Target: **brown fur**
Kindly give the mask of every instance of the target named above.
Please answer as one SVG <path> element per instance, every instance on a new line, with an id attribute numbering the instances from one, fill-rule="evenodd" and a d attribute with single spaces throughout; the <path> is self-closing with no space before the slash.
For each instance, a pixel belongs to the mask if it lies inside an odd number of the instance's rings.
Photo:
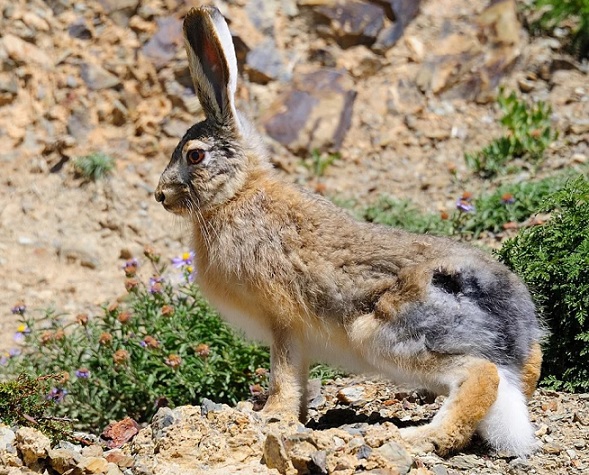
<path id="1" fill-rule="evenodd" d="M 462 376 L 455 382 L 458 387 L 445 404 L 443 408 L 431 424 L 403 429 L 401 434 L 415 448 L 428 450 L 435 448 L 436 452 L 442 455 L 461 448 L 467 445 L 479 424 L 496 399 L 499 382 L 499 378 L 496 365 L 484 360 L 472 360 L 468 362 L 461 362 L 461 369 L 451 369 L 455 373 Z M 428 367 L 429 371 L 449 372 L 448 362 L 442 359 Z"/>
<path id="2" fill-rule="evenodd" d="M 523 390 L 528 400 L 531 399 L 535 390 L 540 377 L 542 360 L 542 351 L 539 343 L 534 343 L 531 348 L 528 358 L 522 368 L 522 376 Z"/>

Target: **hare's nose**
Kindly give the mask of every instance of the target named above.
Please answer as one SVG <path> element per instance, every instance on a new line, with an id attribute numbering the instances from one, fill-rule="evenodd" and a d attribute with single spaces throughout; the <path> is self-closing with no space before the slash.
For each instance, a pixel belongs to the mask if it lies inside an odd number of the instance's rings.
<path id="1" fill-rule="evenodd" d="M 163 191 L 157 190 L 156 190 L 154 194 L 154 196 L 157 202 L 162 203 L 165 201 L 165 195 Z"/>

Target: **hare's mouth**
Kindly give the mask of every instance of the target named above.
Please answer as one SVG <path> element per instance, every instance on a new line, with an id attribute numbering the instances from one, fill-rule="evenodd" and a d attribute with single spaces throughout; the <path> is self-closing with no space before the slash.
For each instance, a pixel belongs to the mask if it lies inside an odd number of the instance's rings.
<path id="1" fill-rule="evenodd" d="M 165 210 L 176 215 L 180 215 L 183 216 L 189 214 L 189 208 L 186 206 L 182 205 L 182 203 L 176 203 L 170 204 L 166 203 L 162 203 L 163 206 Z"/>

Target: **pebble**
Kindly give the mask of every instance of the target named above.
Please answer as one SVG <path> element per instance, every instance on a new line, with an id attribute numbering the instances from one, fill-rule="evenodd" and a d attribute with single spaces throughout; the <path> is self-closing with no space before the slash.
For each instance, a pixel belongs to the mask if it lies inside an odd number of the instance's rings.
<path id="1" fill-rule="evenodd" d="M 548 442 L 543 445 L 542 449 L 544 453 L 551 454 L 559 454 L 563 451 L 563 447 L 553 442 Z"/>
<path id="2" fill-rule="evenodd" d="M 448 475 L 448 471 L 446 467 L 443 465 L 437 464 L 439 465 L 434 465 L 431 469 L 432 472 L 436 475 Z"/>
<path id="3" fill-rule="evenodd" d="M 0 451 L 6 450 L 11 453 L 17 452 L 14 445 L 15 437 L 15 433 L 8 427 L 0 424 Z"/>
<path id="4" fill-rule="evenodd" d="M 88 63 L 83 63 L 80 70 L 80 74 L 89 89 L 97 91 L 100 90 L 112 88 L 120 84 L 120 79 L 106 70 L 98 64 Z"/>
<path id="5" fill-rule="evenodd" d="M 577 449 L 583 449 L 587 445 L 587 441 L 582 439 L 577 439 L 573 440 L 573 446 Z"/>

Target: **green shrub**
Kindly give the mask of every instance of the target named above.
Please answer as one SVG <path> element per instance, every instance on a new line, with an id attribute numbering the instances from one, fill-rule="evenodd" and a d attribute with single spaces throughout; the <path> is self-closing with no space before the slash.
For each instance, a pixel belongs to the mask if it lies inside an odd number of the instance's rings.
<path id="1" fill-rule="evenodd" d="M 98 152 L 77 158 L 74 162 L 75 171 L 84 178 L 89 180 L 96 181 L 105 177 L 113 171 L 115 164 L 114 159 L 108 155 Z"/>
<path id="2" fill-rule="evenodd" d="M 367 221 L 405 229 L 412 232 L 442 235 L 455 235 L 465 238 L 477 238 L 484 232 L 498 233 L 503 230 L 507 223 L 515 223 L 519 226 L 536 213 L 538 209 L 547 197 L 564 186 L 571 176 L 576 176 L 575 172 L 568 171 L 542 180 L 503 185 L 492 192 L 473 198 L 469 193 L 465 193 L 457 200 L 455 209 L 448 213 L 435 214 L 423 212 L 409 202 L 385 196 L 363 210 L 359 216 Z"/>
<path id="3" fill-rule="evenodd" d="M 583 177 L 579 177 L 551 196 L 541 210 L 552 214 L 547 223 L 526 229 L 513 239 L 506 242 L 499 253 L 500 258 L 526 281 L 530 287 L 549 327 L 551 333 L 545 346 L 543 368 L 544 383 L 554 388 L 562 388 L 572 391 L 589 391 L 589 367 L 587 363 L 589 356 L 589 181 Z"/>
<path id="4" fill-rule="evenodd" d="M 21 327 L 22 353 L 4 360 L 10 375 L 24 373 L 36 376 L 63 372 L 70 377 L 56 389 L 66 392 L 58 407 L 58 413 L 79 420 L 78 427 L 86 429 L 99 429 L 110 421 L 130 416 L 140 422 L 148 420 L 161 405 L 197 404 L 205 397 L 220 402 L 234 403 L 249 396 L 249 386 L 263 381 L 269 357 L 266 349 L 245 342 L 222 322 L 214 311 L 203 301 L 197 288 L 186 280 L 191 257 L 189 253 L 176 261 L 184 273 L 179 284 L 172 285 L 173 274 L 164 274 L 154 264 L 155 274 L 145 284 L 136 276 L 137 260 L 131 260 L 126 265 L 128 295 L 125 301 L 105 307 L 101 314 L 91 318 L 80 314 L 74 322 L 65 323 L 61 315 L 47 311 L 42 319 L 27 318 L 23 308 L 21 312 L 25 324 Z M 150 260 L 155 263 L 160 259 L 149 251 Z"/>
<path id="5" fill-rule="evenodd" d="M 533 0 L 530 8 L 540 13 L 539 17 L 530 24 L 533 33 L 551 32 L 557 27 L 561 26 L 566 22 L 567 26 L 571 28 L 571 50 L 580 57 L 587 57 L 589 54 L 589 0 Z"/>
<path id="6" fill-rule="evenodd" d="M 465 160 L 468 167 L 483 178 L 490 178 L 506 171 L 514 159 L 522 158 L 534 164 L 538 163 L 543 157 L 544 151 L 556 137 L 556 133 L 552 130 L 550 120 L 551 108 L 541 101 L 530 107 L 513 93 L 507 96 L 501 92 L 498 98 L 498 103 L 502 113 L 501 124 L 508 129 L 508 134 L 495 140 L 478 152 L 471 154 L 465 154 Z"/>
<path id="7" fill-rule="evenodd" d="M 64 394 L 50 389 L 52 384 L 58 384 L 63 381 L 63 375 L 51 375 L 34 378 L 21 374 L 18 378 L 0 383 L 0 421 L 10 426 L 26 426 L 38 429 L 56 441 L 70 438 L 71 434 L 72 420 L 57 417 L 53 414 L 56 402 Z"/>
<path id="8" fill-rule="evenodd" d="M 485 231 L 496 233 L 502 231 L 507 223 L 515 223 L 519 226 L 536 213 L 546 198 L 556 191 L 562 188 L 574 173 L 565 172 L 560 174 L 537 181 L 503 185 L 499 187 L 492 193 L 484 194 L 473 200 L 474 206 L 474 211 L 464 216 L 456 233 L 466 236 L 478 237 Z"/>

